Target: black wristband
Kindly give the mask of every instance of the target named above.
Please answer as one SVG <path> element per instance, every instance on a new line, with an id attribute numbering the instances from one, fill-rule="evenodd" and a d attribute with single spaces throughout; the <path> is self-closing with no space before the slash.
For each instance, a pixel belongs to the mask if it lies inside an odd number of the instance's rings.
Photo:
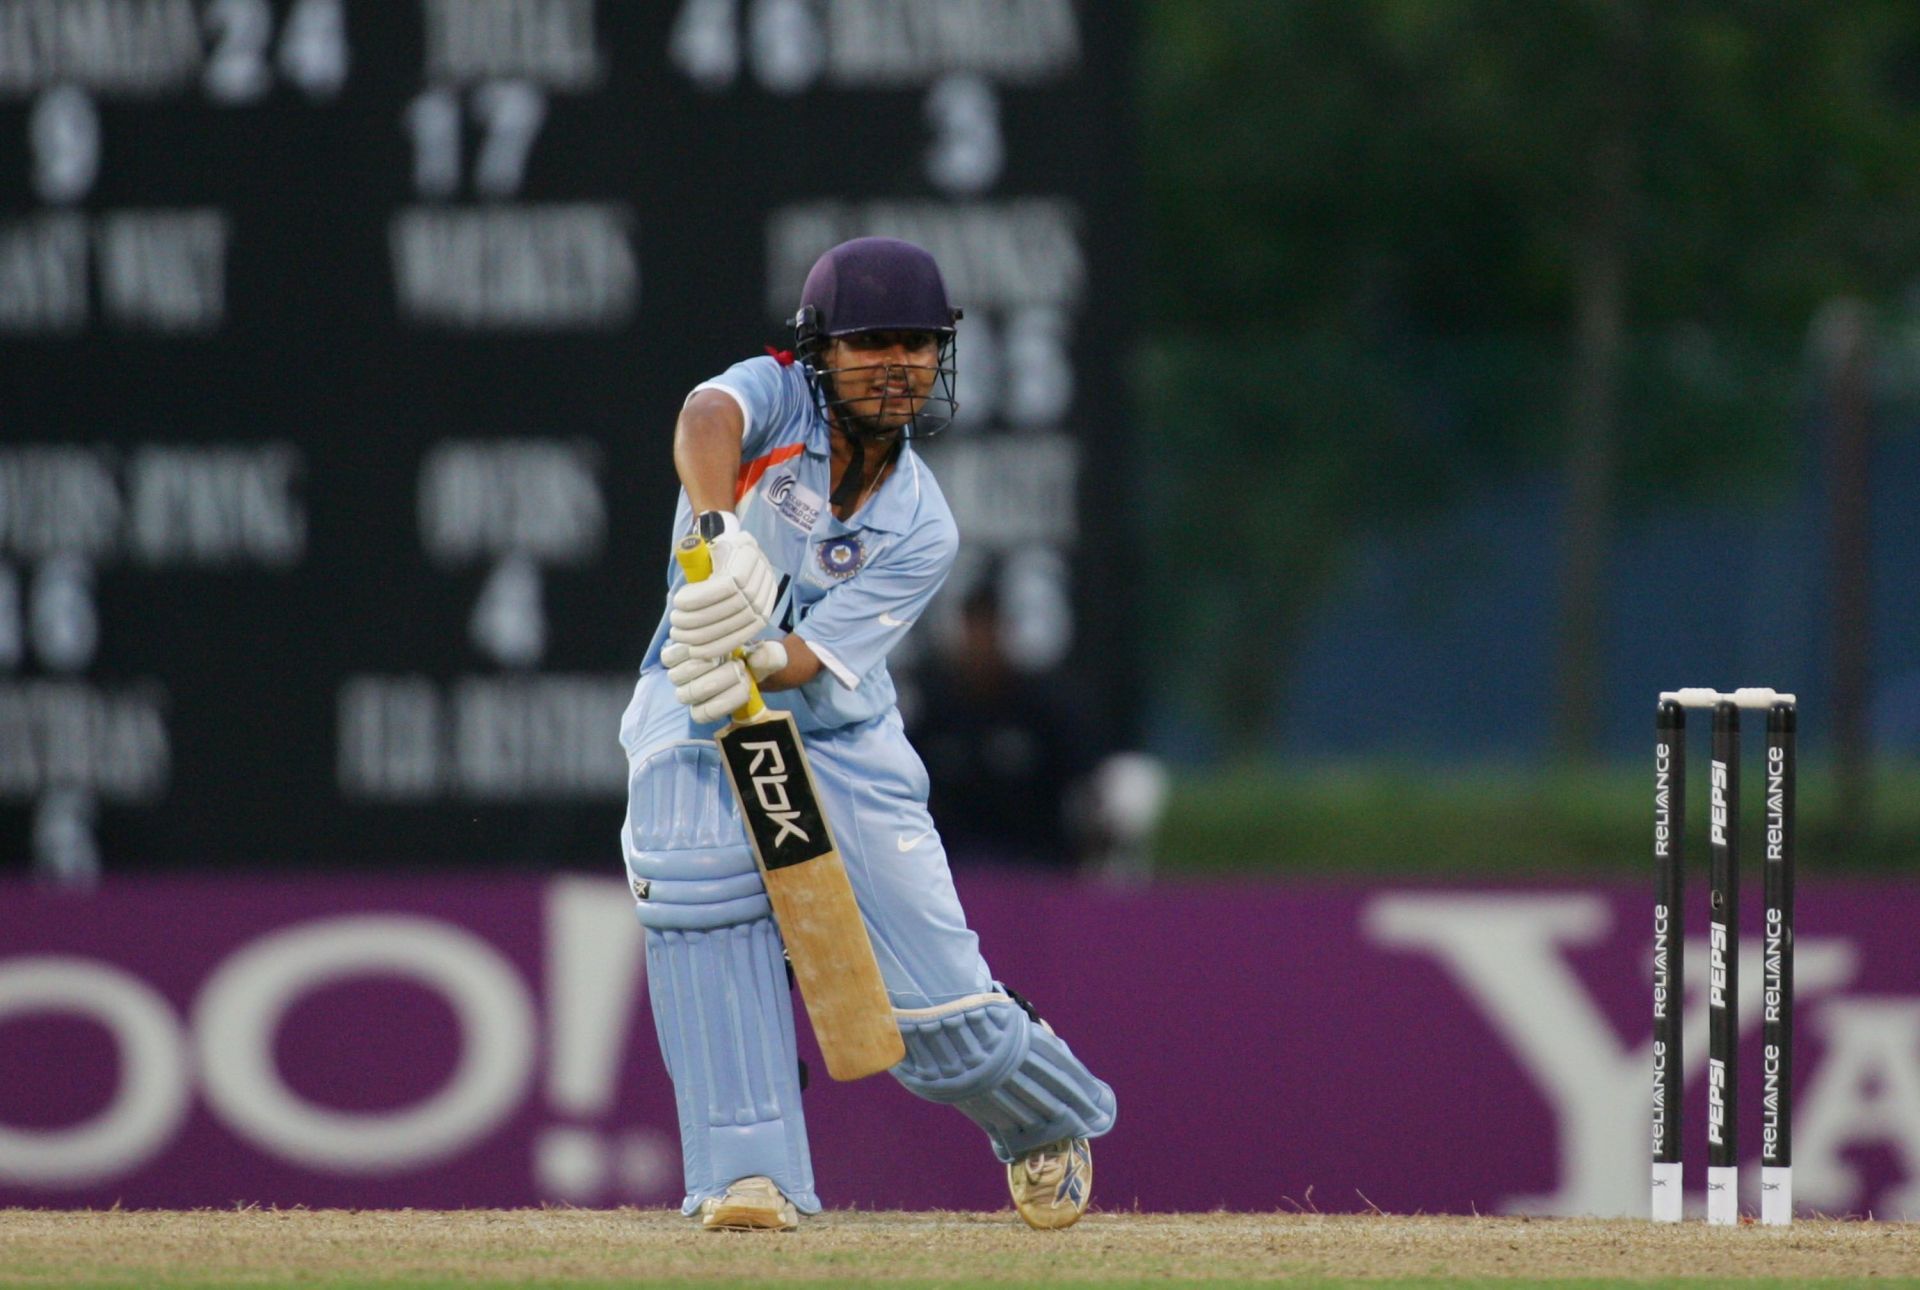
<path id="1" fill-rule="evenodd" d="M 696 518 L 696 530 L 704 540 L 712 542 L 729 533 L 739 531 L 740 527 L 737 517 L 731 512 L 720 510 L 709 510 L 700 513 Z"/>

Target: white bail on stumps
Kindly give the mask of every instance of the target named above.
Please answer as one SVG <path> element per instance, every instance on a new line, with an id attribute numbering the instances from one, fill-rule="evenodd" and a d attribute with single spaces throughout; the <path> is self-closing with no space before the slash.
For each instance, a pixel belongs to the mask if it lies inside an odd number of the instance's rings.
<path id="1" fill-rule="evenodd" d="M 1729 693 L 1703 687 L 1690 687 L 1660 693 L 1661 702 L 1671 701 L 1691 709 L 1710 709 L 1720 702 L 1730 702 L 1741 709 L 1767 709 L 1778 703 L 1797 704 L 1796 695 L 1762 687 L 1741 688 Z"/>

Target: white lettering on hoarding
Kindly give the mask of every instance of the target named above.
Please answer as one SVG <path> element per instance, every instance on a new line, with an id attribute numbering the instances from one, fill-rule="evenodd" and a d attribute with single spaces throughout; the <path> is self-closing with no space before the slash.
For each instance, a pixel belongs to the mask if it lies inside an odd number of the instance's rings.
<path id="1" fill-rule="evenodd" d="M 954 513 L 969 534 L 978 535 L 982 544 L 1010 554 L 1037 544 L 1069 544 L 1078 538 L 1078 487 L 1081 444 L 1069 434 L 1035 434 L 1031 435 L 988 435 L 943 444 L 936 440 L 922 450 L 937 473 Z"/>
<path id="2" fill-rule="evenodd" d="M 75 1188 L 131 1173 L 165 1148 L 184 1120 L 189 1102 L 189 1061 L 174 1010 L 152 987 L 121 969 L 91 959 L 62 956 L 29 956 L 0 961 L 0 1021 L 41 1014 L 79 1016 L 105 1027 L 115 1040 L 119 1069 L 113 1096 L 104 1108 L 80 1123 L 52 1128 L 23 1128 L 0 1124 L 0 1180 L 32 1187 Z"/>
<path id="3" fill-rule="evenodd" d="M 308 519 L 296 487 L 305 466 L 301 450 L 289 442 L 260 444 L 86 446 L 30 445 L 0 450 L 0 554 L 35 560 L 75 554 L 103 564 L 119 558 L 155 567 L 291 567 L 305 557 Z"/>
<path id="4" fill-rule="evenodd" d="M 190 0 L 0 0 L 0 94 L 25 94 L 53 84 L 76 83 L 98 90 L 135 94 L 152 94 L 186 85 L 198 72 L 203 58 L 202 29 Z"/>
<path id="5" fill-rule="evenodd" d="M 679 1148 L 669 1131 L 623 1122 L 616 1109 L 620 1076 L 636 1046 L 632 1038 L 645 990 L 645 933 L 619 884 L 596 878 L 564 878 L 547 885 L 545 921 L 547 952 L 545 973 L 548 1055 L 547 1093 L 554 1110 L 569 1121 L 540 1129 L 533 1148 L 534 1183 L 541 1197 L 586 1204 L 621 1198 L 658 1197 L 675 1191 L 681 1181 Z"/>
<path id="6" fill-rule="evenodd" d="M 79 331 L 87 322 L 89 271 L 87 224 L 84 217 L 67 213 L 43 214 L 0 224 L 0 334 L 60 335 Z"/>
<path id="7" fill-rule="evenodd" d="M 218 329 L 226 317 L 226 262 L 231 230 L 227 214 L 215 208 L 178 210 L 127 210 L 110 212 L 99 217 L 94 230 L 102 301 L 106 317 L 126 328 L 169 334 L 207 333 Z"/>
<path id="8" fill-rule="evenodd" d="M 618 742 L 608 736 L 608 713 L 619 713 L 632 693 L 632 676 L 550 673 L 528 677 L 467 676 L 447 685 L 421 675 L 347 677 L 336 694 L 337 783 L 349 798 L 417 802 L 441 797 L 493 801 L 618 799 L 625 794 L 627 766 Z"/>
<path id="9" fill-rule="evenodd" d="M 241 945 L 207 977 L 188 1029 L 168 1002 L 132 972 L 94 958 L 33 955 L 0 957 L 0 1030 L 25 1017 L 75 1017 L 103 1027 L 116 1041 L 118 1073 L 106 1108 L 60 1126 L 0 1124 L 0 1184 L 58 1192 L 129 1177 L 171 1148 L 193 1098 L 195 1049 L 237 1078 L 235 1062 L 274 1084 L 241 1093 L 236 1103 L 259 1114 L 276 1099 L 292 1099 L 293 1137 L 312 1136 L 337 1109 L 305 1105 L 277 1072 L 265 1075 L 280 1024 L 298 1024 L 300 999 L 355 972 L 412 980 L 445 999 L 462 1023 L 462 1049 L 481 1046 L 443 1087 L 419 1102 L 377 1113 L 398 1119 L 401 1149 L 376 1159 L 372 1116 L 349 1114 L 345 1150 L 347 1172 L 399 1174 L 473 1146 L 516 1068 L 516 1107 L 533 1094 L 529 1074 L 511 1055 L 484 1051 L 510 1039 L 527 1051 L 535 1042 L 527 983 L 473 932 L 437 920 L 373 915 L 295 924 Z M 1481 1012 L 1555 1117 L 1552 1190 L 1502 1200 L 1506 1210 L 1601 1215 L 1643 1212 L 1647 1188 L 1644 1120 L 1652 1044 L 1624 1042 L 1619 1019 L 1599 1007 L 1573 963 L 1612 933 L 1608 902 L 1589 893 L 1486 894 L 1391 892 L 1363 907 L 1360 930 L 1376 943 L 1428 956 Z M 534 1164 L 543 1194 L 590 1204 L 623 1187 L 623 1196 L 664 1194 L 675 1183 L 671 1144 L 654 1131 L 607 1132 L 643 970 L 640 932 L 620 882 L 566 879 L 548 886 L 544 1007 L 551 1061 L 546 1088 L 551 1109 L 566 1119 L 535 1135 Z M 1920 997 L 1833 993 L 1856 975 L 1851 943 L 1817 936 L 1798 944 L 1797 982 L 1813 1052 L 1796 1110 L 1795 1185 L 1802 1204 L 1833 1213 L 1875 1207 L 1882 1216 L 1920 1216 Z M 209 1102 L 242 1142 L 276 1160 L 293 1158 L 209 1081 Z M 268 962 L 260 951 L 277 945 L 297 950 L 295 969 L 261 987 L 231 980 Z M 431 1118 L 460 1081 L 477 1116 L 457 1132 Z M 1690 1052 L 1704 1053 L 1705 984 L 1700 982 L 1683 1010 Z M 394 952 L 402 967 L 367 966 L 369 942 L 380 932 L 425 944 Z M 1861 1153 L 1893 1162 L 1905 1175 L 1871 1195 Z M 497 1012 L 491 1033 L 476 1040 L 468 1024 L 475 1010 Z M 1741 999 L 1743 1017 L 1757 1018 L 1758 971 Z M 467 1068 L 482 1060 L 493 1069 L 494 1095 Z M 207 1053 L 223 1043 L 253 1049 L 236 1057 Z M 1762 1079 L 1772 1078 L 1778 1054 L 1762 1053 Z M 208 1017 L 222 1017 L 223 1038 L 203 1033 Z M 1669 1088 L 1679 1091 L 1681 1071 L 1671 1068 Z"/>
<path id="10" fill-rule="evenodd" d="M 390 223 L 390 245 L 400 316 L 413 324 L 464 330 L 561 331 L 617 328 L 631 318 L 638 301 L 640 269 L 634 248 L 631 211 L 623 205 L 580 203 L 455 209 L 422 206 L 402 209 Z"/>
<path id="11" fill-rule="evenodd" d="M 25 680 L 0 683 L 0 800 L 34 797 L 53 788 L 81 789 L 115 801 L 142 802 L 154 800 L 164 792 L 170 777 L 172 752 L 165 721 L 166 693 L 152 683 L 121 687 L 94 686 L 75 681 Z"/>
<path id="12" fill-rule="evenodd" d="M 302 471 L 302 453 L 289 443 L 256 447 L 142 447 L 134 453 L 127 470 L 128 551 L 146 564 L 206 567 L 241 564 L 270 568 L 289 568 L 304 558 L 307 536 L 306 511 L 295 490 Z"/>
<path id="13" fill-rule="evenodd" d="M 1879 1214 L 1920 1217 L 1920 998 L 1863 996 L 1830 1000 L 1820 1009 L 1818 1027 L 1827 1046 L 1805 1089 L 1794 1120 L 1794 1178 L 1798 1202 L 1831 1212 L 1858 1210 L 1865 1181 L 1851 1155 L 1863 1147 L 1885 1147 L 1902 1166 L 1905 1182 L 1882 1193 Z M 1802 1001 L 1806 996 L 1806 963 L 1811 940 L 1796 945 L 1796 983 Z"/>
<path id="14" fill-rule="evenodd" d="M 596 38 L 594 0 L 424 0 L 426 80 L 435 84 L 462 83 L 505 77 L 526 79 L 555 90 L 585 90 L 597 85 L 605 69 Z"/>
<path id="15" fill-rule="evenodd" d="M 388 1172 L 398 1159 L 417 1166 L 442 1159 L 492 1130 L 518 1107 L 531 1072 L 536 1031 L 533 1004 L 518 973 L 487 942 L 452 924 L 419 917 L 367 914 L 311 922 L 265 935 L 225 960 L 201 989 L 193 1020 L 202 1078 L 215 1111 L 224 1121 L 287 1160 L 322 1171 L 348 1174 Z M 284 1082 L 275 1057 L 276 1040 L 287 1012 L 306 994 L 335 982 L 372 976 L 405 978 L 427 987 L 453 1006 L 462 1036 L 458 1065 L 443 1087 L 418 1103 L 398 1110 L 346 1111 L 315 1104 Z"/>
<path id="16" fill-rule="evenodd" d="M 1653 1053 L 1650 1039 L 1628 1047 L 1570 964 L 1566 952 L 1598 943 L 1611 929 L 1606 899 L 1589 893 L 1440 895 L 1395 891 L 1375 898 L 1361 913 L 1362 931 L 1377 944 L 1431 955 L 1490 1021 L 1553 1111 L 1557 1132 L 1557 1178 L 1553 1191 L 1506 1197 L 1501 1210 L 1612 1217 L 1645 1213 L 1647 1185 L 1645 1119 Z M 1803 1004 L 1848 982 L 1857 972 L 1853 945 L 1833 938 L 1807 938 L 1796 945 L 1796 984 Z M 1683 1014 L 1683 1046 L 1689 1072 L 1704 1068 L 1706 1019 L 1704 983 L 1694 979 Z M 1758 1017 L 1758 947 L 1746 947 L 1740 1016 L 1750 1022 Z M 1796 1179 L 1808 1150 L 1819 1090 L 1817 1083 L 1795 1128 Z M 1853 1189 L 1831 1197 L 1803 1191 L 1805 1203 L 1843 1210 L 1858 1194 L 1857 1178 L 1846 1176 Z M 1876 1126 L 1881 1134 L 1906 1134 L 1905 1122 L 1895 1117 Z M 1908 1147 L 1920 1163 L 1920 1117 L 1916 1117 Z M 1911 1081 L 1920 1088 L 1920 1047 L 1917 1043 Z M 1688 942 L 1685 952 L 1698 955 L 1705 946 Z M 1669 1074 L 1671 1089 L 1681 1088 L 1678 1071 Z"/>
<path id="17" fill-rule="evenodd" d="M 108 1105 L 77 1122 L 53 1127 L 0 1124 L 0 1184 L 52 1191 L 71 1190 L 125 1178 L 168 1150 L 185 1122 L 197 1073 L 214 1114 L 240 1138 L 271 1157 L 317 1171 L 361 1175 L 401 1174 L 467 1150 L 526 1104 L 539 1037 L 533 999 L 518 972 L 493 946 L 468 929 L 435 918 L 364 912 L 273 929 L 237 948 L 206 977 L 186 1025 L 165 998 L 127 969 L 87 957 L 42 955 L 0 959 L 0 1028 L 22 1018 L 75 1017 L 104 1027 L 116 1042 L 118 1074 Z M 572 1120 L 603 1120 L 612 1113 L 637 999 L 644 997 L 644 937 L 621 882 L 563 877 L 547 887 L 546 920 L 550 1100 L 555 1111 Z M 401 979 L 422 986 L 449 1005 L 459 1028 L 459 1058 L 442 1087 L 409 1104 L 367 1112 L 315 1104 L 286 1082 L 275 1059 L 280 1033 L 306 997 L 346 979 Z M 652 1127 L 606 1134 L 582 1124 L 559 1124 L 542 1132 L 535 1142 L 535 1182 L 542 1196 L 580 1202 L 656 1198 L 678 1185 L 677 1151 Z"/>
<path id="18" fill-rule="evenodd" d="M 1081 61 L 1078 17 L 1070 0 L 829 0 L 826 8 L 830 70 L 835 81 L 848 88 L 904 87 L 919 84 L 951 71 L 976 72 L 1019 84 L 1070 73 Z"/>
<path id="19" fill-rule="evenodd" d="M 421 464 L 418 489 L 418 513 L 422 546 L 438 561 L 449 564 L 519 553 L 550 563 L 582 564 L 598 555 L 604 544 L 608 508 L 599 480 L 599 448 L 589 440 L 516 439 L 485 441 L 444 441 L 433 446 Z"/>
<path id="20" fill-rule="evenodd" d="M 976 310 L 1033 305 L 1076 306 L 1086 288 L 1089 270 L 1081 238 L 1081 213 L 1077 204 L 1062 198 L 1026 197 L 989 202 L 893 201 L 857 202 L 825 200 L 781 207 L 767 218 L 767 307 L 776 313 L 790 309 L 811 266 L 823 251 L 849 238 L 871 234 L 898 237 L 925 247 L 935 257 L 954 300 L 964 302 L 970 319 Z"/>

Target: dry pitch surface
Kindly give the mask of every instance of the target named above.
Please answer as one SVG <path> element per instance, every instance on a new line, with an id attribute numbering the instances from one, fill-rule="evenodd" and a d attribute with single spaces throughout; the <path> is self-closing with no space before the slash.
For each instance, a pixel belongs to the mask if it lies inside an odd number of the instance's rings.
<path id="1" fill-rule="evenodd" d="M 0 1211 L 0 1285 L 215 1287 L 294 1285 L 304 1287 L 592 1286 L 690 1284 L 752 1286 L 871 1284 L 939 1286 L 1246 1284 L 1558 1285 L 1893 1285 L 1920 1288 L 1920 1224 L 1804 1220 L 1788 1229 L 1661 1227 L 1637 1221 L 1218 1213 L 1193 1215 L 1094 1214 L 1067 1233 L 1030 1233 L 1009 1214 L 833 1212 L 805 1222 L 796 1234 L 704 1233 L 676 1215 L 653 1211 L 562 1209 L 515 1211 Z"/>

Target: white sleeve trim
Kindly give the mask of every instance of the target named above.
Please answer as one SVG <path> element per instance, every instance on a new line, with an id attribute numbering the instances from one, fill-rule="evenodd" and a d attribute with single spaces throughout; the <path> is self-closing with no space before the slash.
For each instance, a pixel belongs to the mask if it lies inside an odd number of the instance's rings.
<path id="1" fill-rule="evenodd" d="M 822 664 L 844 688 L 851 690 L 858 689 L 859 678 L 829 650 L 800 634 L 794 633 L 807 642 L 809 647 Z"/>
<path id="2" fill-rule="evenodd" d="M 683 402 L 683 407 L 696 394 L 706 390 L 716 390 L 724 393 L 733 399 L 740 409 L 745 426 L 750 429 L 752 425 L 752 414 L 745 397 L 736 389 L 718 380 L 709 380 L 694 387 Z"/>

